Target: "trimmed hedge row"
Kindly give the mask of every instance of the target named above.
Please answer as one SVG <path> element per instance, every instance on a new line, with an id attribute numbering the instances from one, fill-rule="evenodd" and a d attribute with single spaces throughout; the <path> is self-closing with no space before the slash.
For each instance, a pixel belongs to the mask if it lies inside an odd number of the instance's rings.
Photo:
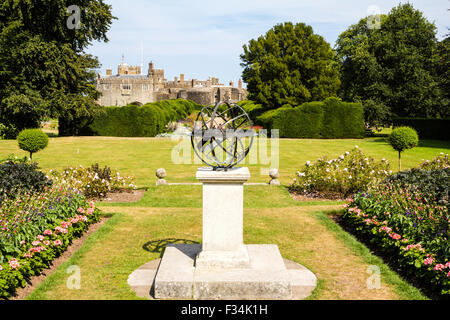
<path id="1" fill-rule="evenodd" d="M 197 110 L 200 110 L 202 106 L 192 101 L 180 99 L 174 100 L 166 100 L 148 104 L 141 106 L 129 105 L 121 107 L 112 106 L 104 108 L 105 113 L 95 117 L 89 126 L 89 132 L 84 132 L 92 135 L 101 136 L 130 137 L 153 137 L 165 131 L 166 125 L 170 122 L 179 120 L 185 118 Z"/>
<path id="2" fill-rule="evenodd" d="M 450 127 L 450 119 L 437 119 L 415 118 L 394 118 L 393 121 L 394 128 L 397 127 L 406 126 L 414 128 L 418 132 L 420 140 L 421 139 L 450 140 L 450 130 L 447 129 Z"/>
<path id="3" fill-rule="evenodd" d="M 364 123 L 364 113 L 362 105 L 358 103 L 353 103 L 343 102 L 339 99 L 335 98 L 329 98 L 321 102 L 311 102 L 303 104 L 294 108 L 286 107 L 268 111 L 258 117 L 257 122 L 262 124 L 265 129 L 280 129 L 280 138 L 340 139 L 343 138 L 364 138 L 365 134 Z"/>

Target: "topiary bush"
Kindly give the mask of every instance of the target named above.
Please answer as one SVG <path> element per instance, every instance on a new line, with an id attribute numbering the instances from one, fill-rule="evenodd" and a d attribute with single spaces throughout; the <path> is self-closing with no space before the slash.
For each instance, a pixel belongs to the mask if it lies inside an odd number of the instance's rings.
<path id="1" fill-rule="evenodd" d="M 161 133 L 165 132 L 167 124 L 171 122 L 187 118 L 188 116 L 203 107 L 190 100 L 176 99 L 178 100 L 168 100 L 151 103 L 141 106 L 130 105 L 119 107 L 104 107 L 105 114 L 100 115 L 94 118 L 93 122 L 89 126 L 88 132 L 94 135 L 103 136 L 128 137 L 154 137 Z"/>
<path id="2" fill-rule="evenodd" d="M 400 127 L 394 129 L 388 139 L 390 144 L 395 150 L 399 152 L 399 169 L 401 172 L 401 153 L 406 150 L 411 149 L 417 146 L 419 142 L 419 138 L 417 132 L 413 128 L 407 127 Z"/>
<path id="3" fill-rule="evenodd" d="M 32 159 L 32 154 L 44 149 L 48 146 L 49 139 L 47 135 L 43 131 L 39 129 L 26 129 L 19 133 L 17 138 L 18 144 L 21 149 L 30 153 L 30 159 Z"/>
<path id="4" fill-rule="evenodd" d="M 357 103 L 348 103 L 336 98 L 329 98 L 320 102 L 308 102 L 294 108 L 287 106 L 268 111 L 258 117 L 256 123 L 260 123 L 268 130 L 275 129 L 279 129 L 281 138 L 335 139 L 340 138 L 364 138 L 365 134 L 364 123 L 364 112 L 361 104 Z"/>

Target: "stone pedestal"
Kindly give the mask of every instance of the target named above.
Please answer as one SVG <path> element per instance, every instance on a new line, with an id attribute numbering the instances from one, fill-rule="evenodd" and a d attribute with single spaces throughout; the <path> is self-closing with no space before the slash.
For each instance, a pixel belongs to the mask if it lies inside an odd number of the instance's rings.
<path id="1" fill-rule="evenodd" d="M 203 241 L 202 250 L 196 260 L 196 268 L 250 268 L 250 261 L 247 249 L 243 243 L 243 201 L 244 183 L 249 180 L 250 176 L 248 168 L 240 168 L 227 171 L 215 171 L 209 168 L 200 168 L 197 172 L 197 179 L 203 183 Z"/>
<path id="2" fill-rule="evenodd" d="M 230 299 L 234 300 L 245 299 L 292 299 L 292 287 L 294 283 L 305 291 L 305 297 L 313 290 L 316 284 L 316 278 L 310 271 L 306 270 L 294 275 L 288 271 L 277 246 L 273 245 L 243 245 L 243 205 L 244 183 L 249 180 L 250 174 L 248 168 L 238 168 L 227 171 L 214 171 L 208 168 L 200 168 L 197 173 L 197 179 L 203 183 L 203 245 L 169 245 L 166 249 L 154 280 L 154 295 L 156 299 Z M 135 285 L 133 277 L 130 281 Z"/>

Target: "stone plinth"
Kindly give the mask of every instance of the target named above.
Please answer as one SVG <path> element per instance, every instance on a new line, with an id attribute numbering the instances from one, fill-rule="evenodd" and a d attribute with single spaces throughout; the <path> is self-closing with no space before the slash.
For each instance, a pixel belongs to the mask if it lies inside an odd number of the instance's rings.
<path id="1" fill-rule="evenodd" d="M 251 245 L 245 246 L 249 256 L 250 264 L 247 268 L 195 268 L 195 257 L 201 250 L 201 245 L 168 245 L 158 270 L 154 284 L 155 299 L 192 299 L 207 300 L 212 299 L 241 300 L 275 299 L 279 300 L 292 299 L 292 276 L 287 269 L 276 245 Z M 309 270 L 305 277 L 310 279 L 307 285 L 315 287 L 315 277 Z"/>
<path id="2" fill-rule="evenodd" d="M 243 243 L 243 203 L 244 183 L 248 181 L 250 177 L 249 168 L 239 168 L 226 171 L 215 171 L 210 168 L 200 168 L 197 172 L 197 178 L 203 185 L 203 243 L 202 250 L 196 260 L 196 268 L 245 268 L 250 266 L 250 262 L 247 250 Z"/>
<path id="3" fill-rule="evenodd" d="M 251 178 L 248 168 L 239 168 L 227 171 L 215 171 L 208 168 L 198 170 L 197 179 L 203 183 L 203 245 L 169 245 L 166 249 L 154 281 L 154 294 L 156 299 L 249 299 L 253 300 L 264 299 L 292 299 L 292 284 L 296 283 L 303 291 L 302 295 L 307 295 L 316 286 L 316 277 L 308 270 L 302 271 L 294 276 L 288 271 L 279 251 L 277 245 L 243 245 L 243 184 Z M 138 273 L 130 279 L 132 283 L 142 275 Z"/>

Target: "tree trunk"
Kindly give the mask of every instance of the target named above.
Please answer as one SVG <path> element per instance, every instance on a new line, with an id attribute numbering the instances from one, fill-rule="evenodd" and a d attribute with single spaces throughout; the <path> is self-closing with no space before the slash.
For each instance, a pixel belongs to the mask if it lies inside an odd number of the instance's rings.
<path id="1" fill-rule="evenodd" d="M 401 153 L 399 150 L 399 171 L 401 171 Z"/>

